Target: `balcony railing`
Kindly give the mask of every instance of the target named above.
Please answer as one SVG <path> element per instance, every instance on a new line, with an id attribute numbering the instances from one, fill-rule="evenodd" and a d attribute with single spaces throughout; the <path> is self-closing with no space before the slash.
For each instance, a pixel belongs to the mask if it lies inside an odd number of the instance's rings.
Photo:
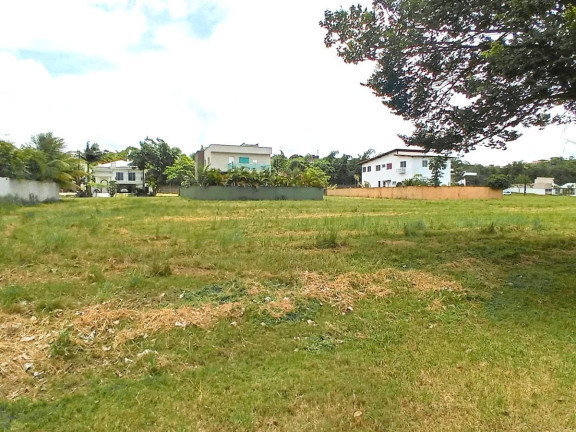
<path id="1" fill-rule="evenodd" d="M 250 170 L 258 170 L 256 171 L 270 170 L 270 164 L 248 163 L 236 163 L 232 162 L 228 164 L 228 170 L 234 169 L 238 169 L 244 168 Z"/>
<path id="2" fill-rule="evenodd" d="M 406 168 L 404 167 L 402 168 L 395 169 L 397 170 L 395 171 L 399 174 L 405 174 L 406 172 Z"/>

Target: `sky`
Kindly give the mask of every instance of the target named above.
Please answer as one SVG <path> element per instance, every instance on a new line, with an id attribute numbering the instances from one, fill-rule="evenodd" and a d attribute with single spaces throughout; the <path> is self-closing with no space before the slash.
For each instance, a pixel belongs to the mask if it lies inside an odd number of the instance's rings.
<path id="1" fill-rule="evenodd" d="M 411 132 L 411 124 L 390 113 L 370 91 L 361 85 L 371 74 L 373 64 L 347 65 L 323 44 L 324 32 L 318 25 L 326 10 L 349 6 L 342 0 L 294 0 L 289 3 L 259 0 L 19 0 L 0 2 L 0 138 L 20 145 L 30 142 L 31 136 L 49 131 L 64 139 L 69 150 L 83 149 L 87 141 L 98 143 L 102 149 L 113 151 L 136 145 L 146 137 L 160 138 L 188 154 L 212 143 L 227 144 L 256 143 L 287 155 L 312 153 L 324 156 L 333 150 L 355 156 L 370 148 L 379 153 L 405 146 L 398 135 Z M 519 160 L 529 161 L 576 155 L 576 125 L 529 130 L 505 151 L 480 148 L 463 156 L 468 162 L 500 165 Z"/>

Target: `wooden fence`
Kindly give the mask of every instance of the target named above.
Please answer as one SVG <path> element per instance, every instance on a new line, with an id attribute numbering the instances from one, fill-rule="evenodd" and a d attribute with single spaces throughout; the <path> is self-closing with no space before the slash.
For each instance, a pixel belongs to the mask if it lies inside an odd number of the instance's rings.
<path id="1" fill-rule="evenodd" d="M 472 186 L 462 187 L 450 187 L 446 186 L 436 187 L 428 187 L 411 186 L 407 187 L 395 187 L 365 188 L 327 189 L 327 196 L 361 197 L 368 198 L 397 199 L 426 200 L 449 200 L 472 199 L 490 200 L 502 198 L 502 191 L 489 188 L 490 187 L 476 187 Z"/>

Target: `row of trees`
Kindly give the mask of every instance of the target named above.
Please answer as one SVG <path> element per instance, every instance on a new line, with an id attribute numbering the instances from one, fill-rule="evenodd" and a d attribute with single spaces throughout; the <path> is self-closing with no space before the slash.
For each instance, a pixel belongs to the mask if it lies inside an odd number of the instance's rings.
<path id="1" fill-rule="evenodd" d="M 497 176 L 503 176 L 507 178 L 511 184 L 532 184 L 537 177 L 547 177 L 554 178 L 555 183 L 561 185 L 568 183 L 576 182 L 576 159 L 572 157 L 570 158 L 554 157 L 548 160 L 544 160 L 527 163 L 518 161 L 502 166 L 491 165 L 487 166 L 479 164 L 471 164 L 457 159 L 453 161 L 452 165 L 454 172 L 455 180 L 459 180 L 463 178 L 464 172 L 473 172 L 477 175 L 466 179 L 468 185 L 477 185 L 482 186 L 487 185 L 490 177 Z"/>
<path id="2" fill-rule="evenodd" d="M 199 184 L 203 185 L 222 184 L 254 186 L 263 185 L 315 185 L 321 187 L 328 185 L 360 186 L 361 161 L 374 155 L 372 148 L 354 157 L 334 150 L 324 157 L 310 154 L 287 156 L 282 152 L 272 157 L 270 172 L 259 173 L 246 170 L 234 170 L 225 175 L 209 167 L 202 169 L 196 176 L 194 160 L 176 147 L 172 147 L 162 139 L 147 138 L 140 142 L 138 147 L 131 147 L 115 152 L 101 150 L 97 143 L 88 142 L 82 151 L 65 152 L 65 141 L 49 132 L 33 136 L 30 142 L 19 148 L 7 141 L 0 141 L 0 177 L 8 177 L 44 181 L 56 181 L 62 189 L 77 190 L 84 184 L 89 189 L 93 183 L 92 167 L 96 164 L 125 159 L 132 161 L 134 168 L 146 171 L 146 181 L 154 193 L 161 185 L 174 184 Z M 474 172 L 477 176 L 467 177 L 467 184 L 482 186 L 493 184 L 494 178 L 506 178 L 510 184 L 532 184 L 536 177 L 552 177 L 558 185 L 576 181 L 576 159 L 555 157 L 548 160 L 526 163 L 517 161 L 504 166 L 472 164 L 456 159 L 452 163 L 454 181 L 457 182 L 463 178 L 465 172 Z M 409 179 L 404 185 L 434 184 L 432 170 L 430 179 Z"/>
<path id="3" fill-rule="evenodd" d="M 39 134 L 31 138 L 31 142 L 19 148 L 7 141 L 0 141 L 0 177 L 6 177 L 42 181 L 54 181 L 62 188 L 75 188 L 77 181 L 85 175 L 85 171 L 76 157 L 64 152 L 65 144 L 63 139 L 56 137 L 51 132 Z"/>

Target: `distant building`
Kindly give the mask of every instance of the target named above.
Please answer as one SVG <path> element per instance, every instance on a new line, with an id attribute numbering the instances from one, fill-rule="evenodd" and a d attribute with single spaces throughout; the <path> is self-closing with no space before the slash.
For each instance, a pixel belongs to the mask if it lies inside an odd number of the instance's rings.
<path id="1" fill-rule="evenodd" d="M 429 164 L 430 159 L 438 156 L 438 154 L 428 153 L 423 150 L 413 149 L 394 149 L 376 156 L 361 163 L 362 171 L 362 175 L 361 180 L 363 184 L 368 183 L 370 187 L 394 187 L 408 179 L 412 178 L 418 175 L 429 179 L 431 175 Z M 446 167 L 442 172 L 440 176 L 440 185 L 450 185 L 451 161 L 450 156 L 447 160 Z"/>
<path id="2" fill-rule="evenodd" d="M 543 191 L 543 193 L 538 193 L 540 194 L 551 195 L 553 192 L 554 186 L 555 186 L 553 178 L 541 177 L 537 177 L 534 182 L 532 189 L 539 191 Z"/>
<path id="3" fill-rule="evenodd" d="M 261 147 L 257 144 L 226 145 L 222 144 L 210 144 L 209 146 L 198 151 L 195 156 L 196 166 L 207 166 L 218 169 L 223 172 L 227 172 L 232 169 L 237 168 L 243 168 L 261 171 L 270 169 L 272 151 L 272 147 Z"/>
<path id="4" fill-rule="evenodd" d="M 144 173 L 141 171 L 131 166 L 129 161 L 121 160 L 98 165 L 97 165 L 92 168 L 92 173 L 95 179 L 95 183 L 103 186 L 101 187 L 96 187 L 100 192 L 109 193 L 109 185 L 111 181 L 115 181 L 117 186 L 116 187 L 117 192 L 122 192 L 135 193 L 137 187 L 142 187 L 144 182 Z"/>

